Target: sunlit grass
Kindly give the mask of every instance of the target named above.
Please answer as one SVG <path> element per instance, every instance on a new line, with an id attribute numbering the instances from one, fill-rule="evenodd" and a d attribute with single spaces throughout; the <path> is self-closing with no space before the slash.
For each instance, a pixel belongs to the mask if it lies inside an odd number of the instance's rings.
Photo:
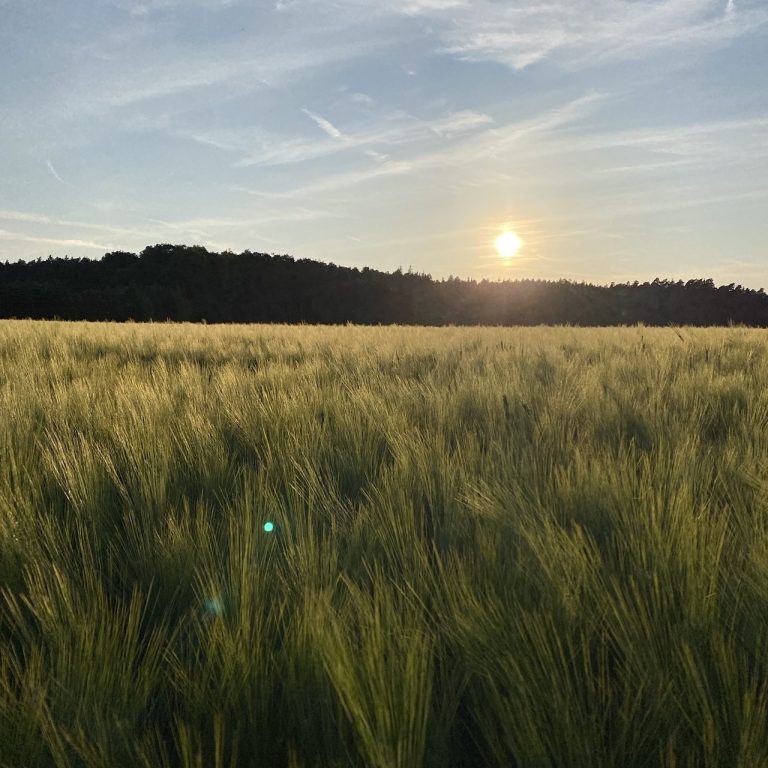
<path id="1" fill-rule="evenodd" d="M 768 766 L 768 345 L 763 331 L 736 329 L 422 329 L 73 324 L 0 322 L 0 764 L 13 768 L 134 766 L 199 768 L 243 766 L 417 768 L 628 766 Z"/>

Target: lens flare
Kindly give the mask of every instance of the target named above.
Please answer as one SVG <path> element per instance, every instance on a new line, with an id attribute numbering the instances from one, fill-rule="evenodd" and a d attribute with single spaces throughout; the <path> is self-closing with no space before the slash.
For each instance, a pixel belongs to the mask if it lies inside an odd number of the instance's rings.
<path id="1" fill-rule="evenodd" d="M 224 606 L 223 602 L 220 597 L 212 597 L 206 600 L 205 607 L 207 612 L 211 615 L 218 616 L 222 614 L 224 610 Z"/>
<path id="2" fill-rule="evenodd" d="M 275 527 L 274 523 L 270 521 L 268 521 L 264 523 L 263 528 L 264 532 L 269 533 L 273 532 Z"/>

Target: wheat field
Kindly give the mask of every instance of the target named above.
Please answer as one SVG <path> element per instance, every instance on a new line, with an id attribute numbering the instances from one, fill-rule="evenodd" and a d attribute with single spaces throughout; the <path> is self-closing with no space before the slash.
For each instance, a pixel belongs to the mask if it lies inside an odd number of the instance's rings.
<path id="1" fill-rule="evenodd" d="M 228 768 L 232 766 L 303 768 L 512 768 L 768 766 L 768 347 L 765 332 L 738 328 L 500 329 L 149 325 L 3 321 L 0 328 L 0 763 L 6 768 Z"/>

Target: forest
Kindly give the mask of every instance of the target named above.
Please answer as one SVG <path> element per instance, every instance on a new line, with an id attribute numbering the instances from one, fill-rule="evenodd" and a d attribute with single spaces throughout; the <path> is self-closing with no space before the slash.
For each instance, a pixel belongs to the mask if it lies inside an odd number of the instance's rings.
<path id="1" fill-rule="evenodd" d="M 359 269 L 286 256 L 250 252 L 212 252 L 201 246 L 161 244 L 146 247 L 140 254 L 112 251 L 99 260 L 65 257 L 0 263 L 0 318 L 230 323 L 387 324 L 439 326 L 452 325 L 528 326 L 541 324 L 586 326 L 665 325 L 717 326 L 730 324 L 768 327 L 768 298 L 763 289 L 753 290 L 734 283 L 717 287 L 712 279 L 666 280 L 600 285 L 562 280 L 471 280 L 452 277 L 440 280 L 410 270 L 388 273 L 368 268 Z"/>

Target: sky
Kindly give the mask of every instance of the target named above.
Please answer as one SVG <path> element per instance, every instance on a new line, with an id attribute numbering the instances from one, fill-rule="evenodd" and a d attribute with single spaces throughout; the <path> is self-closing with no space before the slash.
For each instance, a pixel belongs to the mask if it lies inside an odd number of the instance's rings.
<path id="1" fill-rule="evenodd" d="M 212 249 L 287 254 L 345 265 L 483 279 L 558 278 L 595 282 L 712 277 L 716 282 L 768 287 L 768 0 L 241 0 L 0 0 L 0 261 L 64 255 L 97 258 L 111 250 L 139 251 L 154 243 L 200 244 Z M 505 229 L 515 231 L 524 243 L 516 256 L 500 259 L 493 242 Z"/>

